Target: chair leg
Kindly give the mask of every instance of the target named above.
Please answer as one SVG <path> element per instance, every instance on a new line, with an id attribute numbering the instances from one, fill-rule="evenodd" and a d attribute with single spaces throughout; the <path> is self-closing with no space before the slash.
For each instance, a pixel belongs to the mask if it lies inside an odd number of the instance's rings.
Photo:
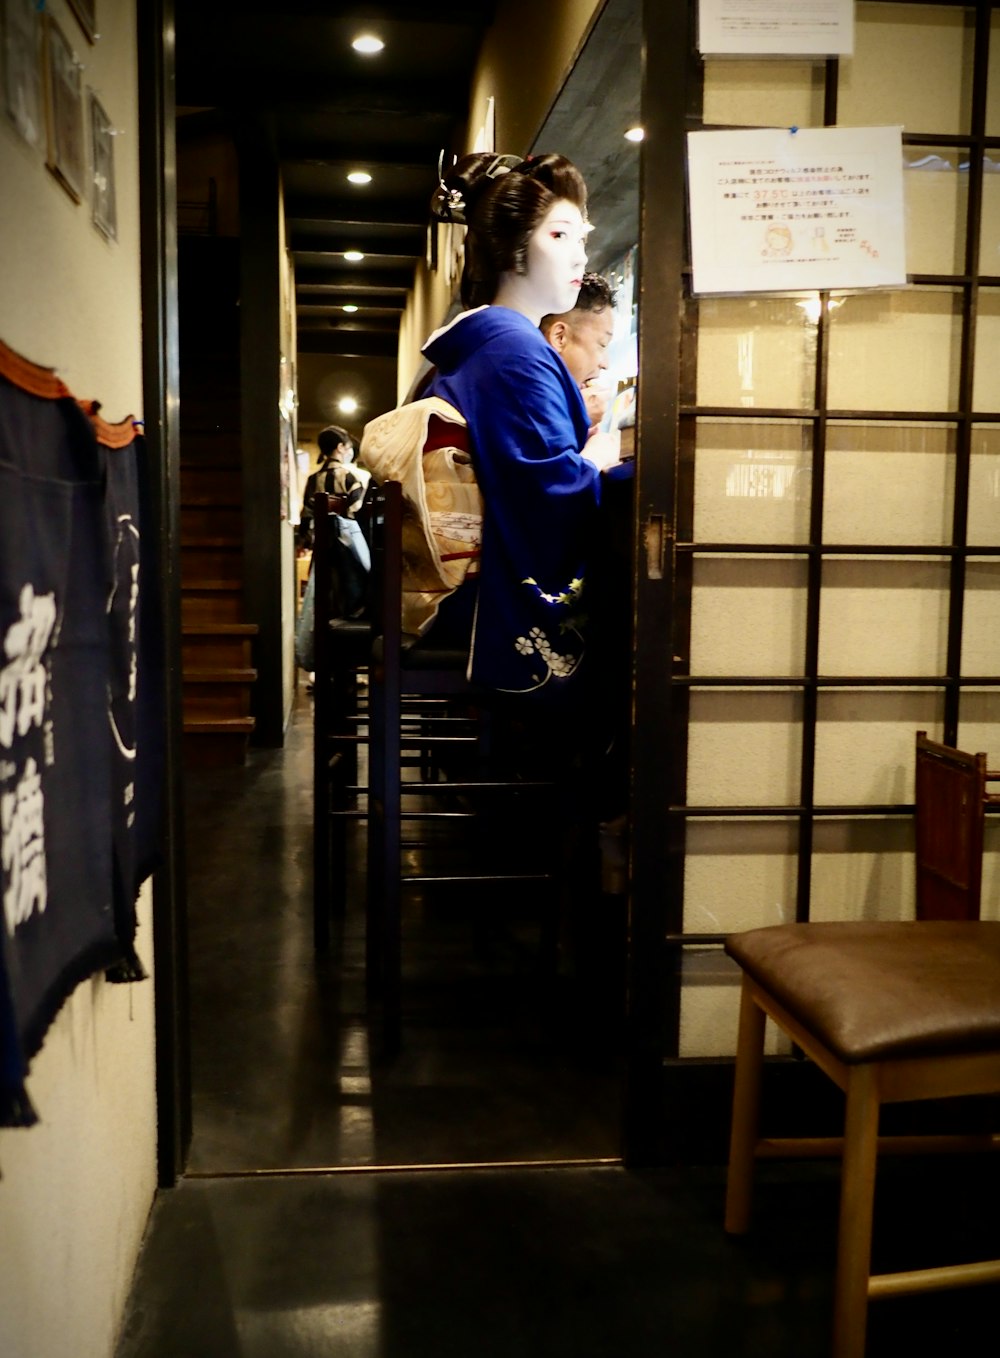
<path id="1" fill-rule="evenodd" d="M 743 1234 L 749 1229 L 759 1111 L 765 1026 L 765 1015 L 753 998 L 748 982 L 745 977 L 742 988 L 737 1057 L 736 1061 L 724 1228 L 729 1234 Z"/>
<path id="2" fill-rule="evenodd" d="M 851 1069 L 848 1086 L 834 1306 L 833 1358 L 863 1358 L 865 1345 L 879 1116 L 878 1071 L 873 1064 L 861 1064 Z"/>
<path id="3" fill-rule="evenodd" d="M 330 895 L 331 873 L 330 822 L 330 791 L 328 767 L 326 720 L 320 699 L 321 676 L 317 675 L 315 686 L 313 776 L 313 932 L 314 949 L 318 953 L 325 953 L 330 947 Z"/>
<path id="4" fill-rule="evenodd" d="M 385 793 L 384 780 L 385 714 L 386 704 L 382 676 L 373 668 L 370 682 L 369 705 L 369 778 L 367 834 L 366 912 L 365 922 L 366 986 L 370 1005 L 379 996 L 382 978 L 382 939 L 383 917 Z"/>
<path id="5" fill-rule="evenodd" d="M 383 797 L 381 884 L 380 890 L 381 910 L 382 1038 L 384 1055 L 388 1058 L 398 1053 L 401 1041 L 402 940 L 401 904 L 402 890 L 401 878 L 402 826 L 400 693 L 389 690 L 383 719 L 384 745 L 382 752 L 384 774 Z"/>

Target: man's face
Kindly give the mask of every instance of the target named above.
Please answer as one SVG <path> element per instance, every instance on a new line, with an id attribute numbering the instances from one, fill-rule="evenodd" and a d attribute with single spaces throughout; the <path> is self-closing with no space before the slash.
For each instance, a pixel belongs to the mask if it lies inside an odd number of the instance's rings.
<path id="1" fill-rule="evenodd" d="M 554 326 L 550 339 L 564 361 L 578 387 L 597 376 L 608 367 L 607 350 L 613 335 L 614 315 L 612 308 L 608 307 L 602 311 L 570 313 Z"/>

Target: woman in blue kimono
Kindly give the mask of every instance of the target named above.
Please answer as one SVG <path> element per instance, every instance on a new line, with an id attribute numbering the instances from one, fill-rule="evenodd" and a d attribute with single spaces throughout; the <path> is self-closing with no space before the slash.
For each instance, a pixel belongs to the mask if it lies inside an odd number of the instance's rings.
<path id="1" fill-rule="evenodd" d="M 493 689 L 552 698 L 566 692 L 583 661 L 588 558 L 594 554 L 602 468 L 618 458 L 601 435 L 588 442 L 589 422 L 581 394 L 564 363 L 539 330 L 541 316 L 574 307 L 586 266 L 586 187 L 578 170 L 562 156 L 516 157 L 476 154 L 464 157 L 442 181 L 431 207 L 437 218 L 467 225 L 461 295 L 465 311 L 429 339 L 423 351 L 435 370 L 421 394 L 439 396 L 457 408 L 468 422 L 470 451 L 485 505 L 480 573 L 446 601 L 431 633 L 454 633 L 458 621 L 471 613 L 470 679 Z"/>

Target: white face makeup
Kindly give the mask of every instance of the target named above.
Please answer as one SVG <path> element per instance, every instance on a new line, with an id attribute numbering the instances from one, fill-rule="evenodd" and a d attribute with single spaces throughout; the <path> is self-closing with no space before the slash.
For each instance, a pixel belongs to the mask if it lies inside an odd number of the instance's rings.
<path id="1" fill-rule="evenodd" d="M 543 221 L 530 238 L 527 250 L 527 268 L 525 278 L 539 309 L 539 315 L 569 311 L 576 303 L 587 260 L 585 242 L 591 228 L 584 220 L 579 208 L 567 200 L 559 200 L 550 209 Z"/>

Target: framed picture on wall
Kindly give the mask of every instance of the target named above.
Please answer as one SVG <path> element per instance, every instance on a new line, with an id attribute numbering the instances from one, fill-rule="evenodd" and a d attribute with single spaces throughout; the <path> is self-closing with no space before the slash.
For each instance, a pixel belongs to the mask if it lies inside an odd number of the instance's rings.
<path id="1" fill-rule="evenodd" d="M 117 240 L 117 220 L 114 163 L 114 130 L 106 112 L 95 94 L 91 91 L 89 96 L 92 155 L 92 214 L 94 223 L 104 236 L 111 240 Z"/>
<path id="2" fill-rule="evenodd" d="M 97 37 L 96 12 L 96 0 L 69 0 L 70 7 L 73 11 L 85 35 L 90 43 L 94 43 Z"/>
<path id="3" fill-rule="evenodd" d="M 40 146 L 43 140 L 44 122 L 42 87 L 42 20 L 35 0 L 0 0 L 0 17 L 3 27 L 3 46 L 2 59 L 5 108 L 8 117 L 21 136 L 32 146 Z"/>
<path id="4" fill-rule="evenodd" d="M 48 139 L 47 160 L 48 167 L 75 201 L 82 202 L 85 173 L 81 66 L 59 25 L 51 16 L 47 16 L 45 35 L 46 106 Z"/>

